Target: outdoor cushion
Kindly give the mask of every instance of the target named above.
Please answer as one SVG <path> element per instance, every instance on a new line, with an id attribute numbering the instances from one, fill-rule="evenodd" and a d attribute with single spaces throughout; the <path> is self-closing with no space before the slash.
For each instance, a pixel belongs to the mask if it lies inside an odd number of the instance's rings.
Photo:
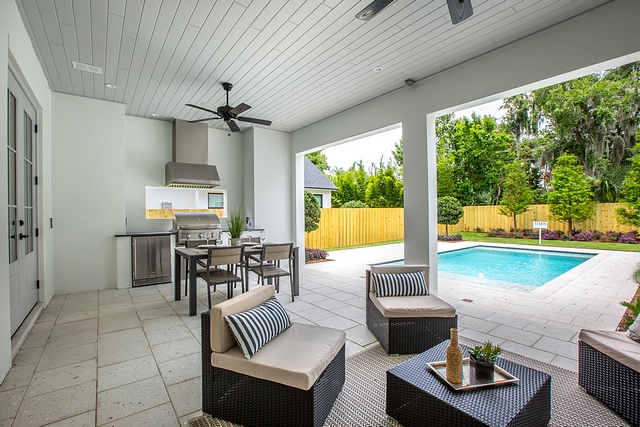
<path id="1" fill-rule="evenodd" d="M 294 324 L 269 342 L 249 360 L 245 358 L 240 348 L 235 346 L 224 353 L 212 353 L 211 364 L 215 367 L 282 384 L 304 390 L 309 390 L 321 374 L 340 351 L 345 342 L 345 333 L 341 330 L 299 323 Z"/>
<path id="2" fill-rule="evenodd" d="M 249 310 L 265 302 L 275 295 L 275 290 L 273 286 L 261 286 L 213 306 L 210 310 L 210 336 L 211 348 L 213 352 L 223 353 L 237 344 L 232 332 L 225 318 L 226 316 Z"/>
<path id="3" fill-rule="evenodd" d="M 426 265 L 372 265 L 370 269 L 372 274 L 386 274 L 405 273 L 419 271 L 423 272 L 426 284 L 428 289 L 428 283 L 429 267 Z M 374 280 L 370 280 L 370 291 L 375 293 L 375 287 Z"/>
<path id="4" fill-rule="evenodd" d="M 246 358 L 249 359 L 263 346 L 278 335 L 283 331 L 291 326 L 291 321 L 289 315 L 276 298 L 272 297 L 267 301 L 259 306 L 243 312 L 229 315 L 225 317 L 238 344 L 242 350 Z"/>
<path id="5" fill-rule="evenodd" d="M 590 330 L 582 329 L 579 334 L 579 339 L 590 346 L 611 358 L 628 367 L 640 373 L 640 344 L 628 338 L 624 332 L 607 331 L 599 330 Z"/>
<path id="6" fill-rule="evenodd" d="M 456 312 L 455 308 L 435 295 L 429 295 L 394 297 L 387 297 L 377 298 L 373 292 L 370 292 L 369 297 L 373 303 L 384 317 L 389 318 L 411 318 L 434 317 L 456 317 Z"/>
<path id="7" fill-rule="evenodd" d="M 422 271 L 416 271 L 416 272 L 394 273 L 382 274 L 372 273 L 372 278 L 375 285 L 375 293 L 377 297 L 400 296 L 406 296 L 427 295 L 429 294 L 424 275 Z"/>
<path id="8" fill-rule="evenodd" d="M 634 340 L 638 342 L 640 342 L 640 319 L 639 321 L 640 317 L 639 315 L 635 320 L 633 324 L 629 327 L 627 332 L 627 336 Z"/>

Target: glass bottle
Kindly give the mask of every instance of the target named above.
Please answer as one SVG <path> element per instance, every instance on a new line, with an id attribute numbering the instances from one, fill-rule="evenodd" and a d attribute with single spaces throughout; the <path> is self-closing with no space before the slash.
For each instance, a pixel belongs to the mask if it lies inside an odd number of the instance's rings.
<path id="1" fill-rule="evenodd" d="M 458 332 L 456 328 L 450 328 L 450 342 L 446 349 L 446 377 L 449 382 L 456 384 L 462 383 L 462 365 L 463 353 L 458 341 Z"/>

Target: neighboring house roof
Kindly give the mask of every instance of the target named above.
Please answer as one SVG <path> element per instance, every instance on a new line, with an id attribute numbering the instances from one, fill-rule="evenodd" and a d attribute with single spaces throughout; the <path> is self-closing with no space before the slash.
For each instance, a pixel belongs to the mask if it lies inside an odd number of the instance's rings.
<path id="1" fill-rule="evenodd" d="M 305 155 L 304 160 L 304 187 L 307 188 L 320 189 L 337 190 L 337 187 L 314 165 Z"/>

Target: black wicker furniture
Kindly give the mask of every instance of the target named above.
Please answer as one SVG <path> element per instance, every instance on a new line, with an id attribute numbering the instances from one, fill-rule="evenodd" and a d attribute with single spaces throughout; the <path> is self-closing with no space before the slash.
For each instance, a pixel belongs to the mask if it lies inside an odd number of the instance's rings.
<path id="1" fill-rule="evenodd" d="M 265 345 L 248 360 L 235 342 L 224 316 L 248 310 L 263 303 L 275 294 L 274 286 L 263 286 L 214 306 L 210 312 L 202 313 L 202 411 L 214 417 L 245 426 L 322 426 L 343 386 L 345 379 L 345 335 L 343 331 L 318 326 L 295 323 Z"/>
<path id="2" fill-rule="evenodd" d="M 368 327 L 389 354 L 407 354 L 420 353 L 449 338 L 451 328 L 457 328 L 457 316 L 455 308 L 435 295 L 421 296 L 389 297 L 376 298 L 374 285 L 370 273 L 402 273 L 418 271 L 423 271 L 428 286 L 428 265 L 385 265 L 383 266 L 371 266 L 371 270 L 366 270 L 366 321 Z"/>
<path id="3" fill-rule="evenodd" d="M 636 427 L 640 426 L 640 344 L 627 337 L 623 332 L 605 331 L 581 330 L 579 336 L 578 382 L 588 393 L 593 395 L 631 424 Z"/>
<path id="4" fill-rule="evenodd" d="M 427 362 L 444 361 L 448 340 L 387 371 L 387 390 L 386 413 L 406 427 L 419 426 L 546 426 L 551 418 L 551 376 L 506 360 L 498 359 L 498 365 L 519 379 L 519 382 L 493 387 L 486 387 L 465 391 L 455 391 L 426 366 Z M 461 345 L 466 357 L 468 357 L 468 347 Z"/>

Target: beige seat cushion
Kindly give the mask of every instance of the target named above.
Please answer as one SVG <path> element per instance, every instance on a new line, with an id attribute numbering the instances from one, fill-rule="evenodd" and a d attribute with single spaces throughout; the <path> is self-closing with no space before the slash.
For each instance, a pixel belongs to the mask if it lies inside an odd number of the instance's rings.
<path id="1" fill-rule="evenodd" d="M 635 371 L 640 372 L 640 343 L 636 342 L 630 338 L 623 332 L 596 330 L 590 330 L 582 329 L 579 334 L 579 339 L 602 353 Z"/>
<path id="2" fill-rule="evenodd" d="M 369 297 L 384 317 L 389 318 L 406 318 L 437 317 L 444 318 L 455 317 L 456 313 L 455 308 L 435 295 L 405 296 L 381 297 L 376 297 L 374 292 L 370 292 Z"/>
<path id="3" fill-rule="evenodd" d="M 225 316 L 246 311 L 258 306 L 265 302 L 275 295 L 275 290 L 273 286 L 262 286 L 227 300 L 212 307 L 210 311 L 210 336 L 211 348 L 214 353 L 223 353 L 237 344 L 230 328 L 225 319 Z"/>
<path id="4" fill-rule="evenodd" d="M 339 352 L 345 342 L 345 332 L 340 330 L 313 325 L 294 323 L 291 327 L 284 331 L 264 346 L 249 359 L 245 358 L 239 346 L 235 346 L 223 353 L 212 353 L 211 360 L 212 366 L 304 390 L 309 390 L 320 375 Z"/>

